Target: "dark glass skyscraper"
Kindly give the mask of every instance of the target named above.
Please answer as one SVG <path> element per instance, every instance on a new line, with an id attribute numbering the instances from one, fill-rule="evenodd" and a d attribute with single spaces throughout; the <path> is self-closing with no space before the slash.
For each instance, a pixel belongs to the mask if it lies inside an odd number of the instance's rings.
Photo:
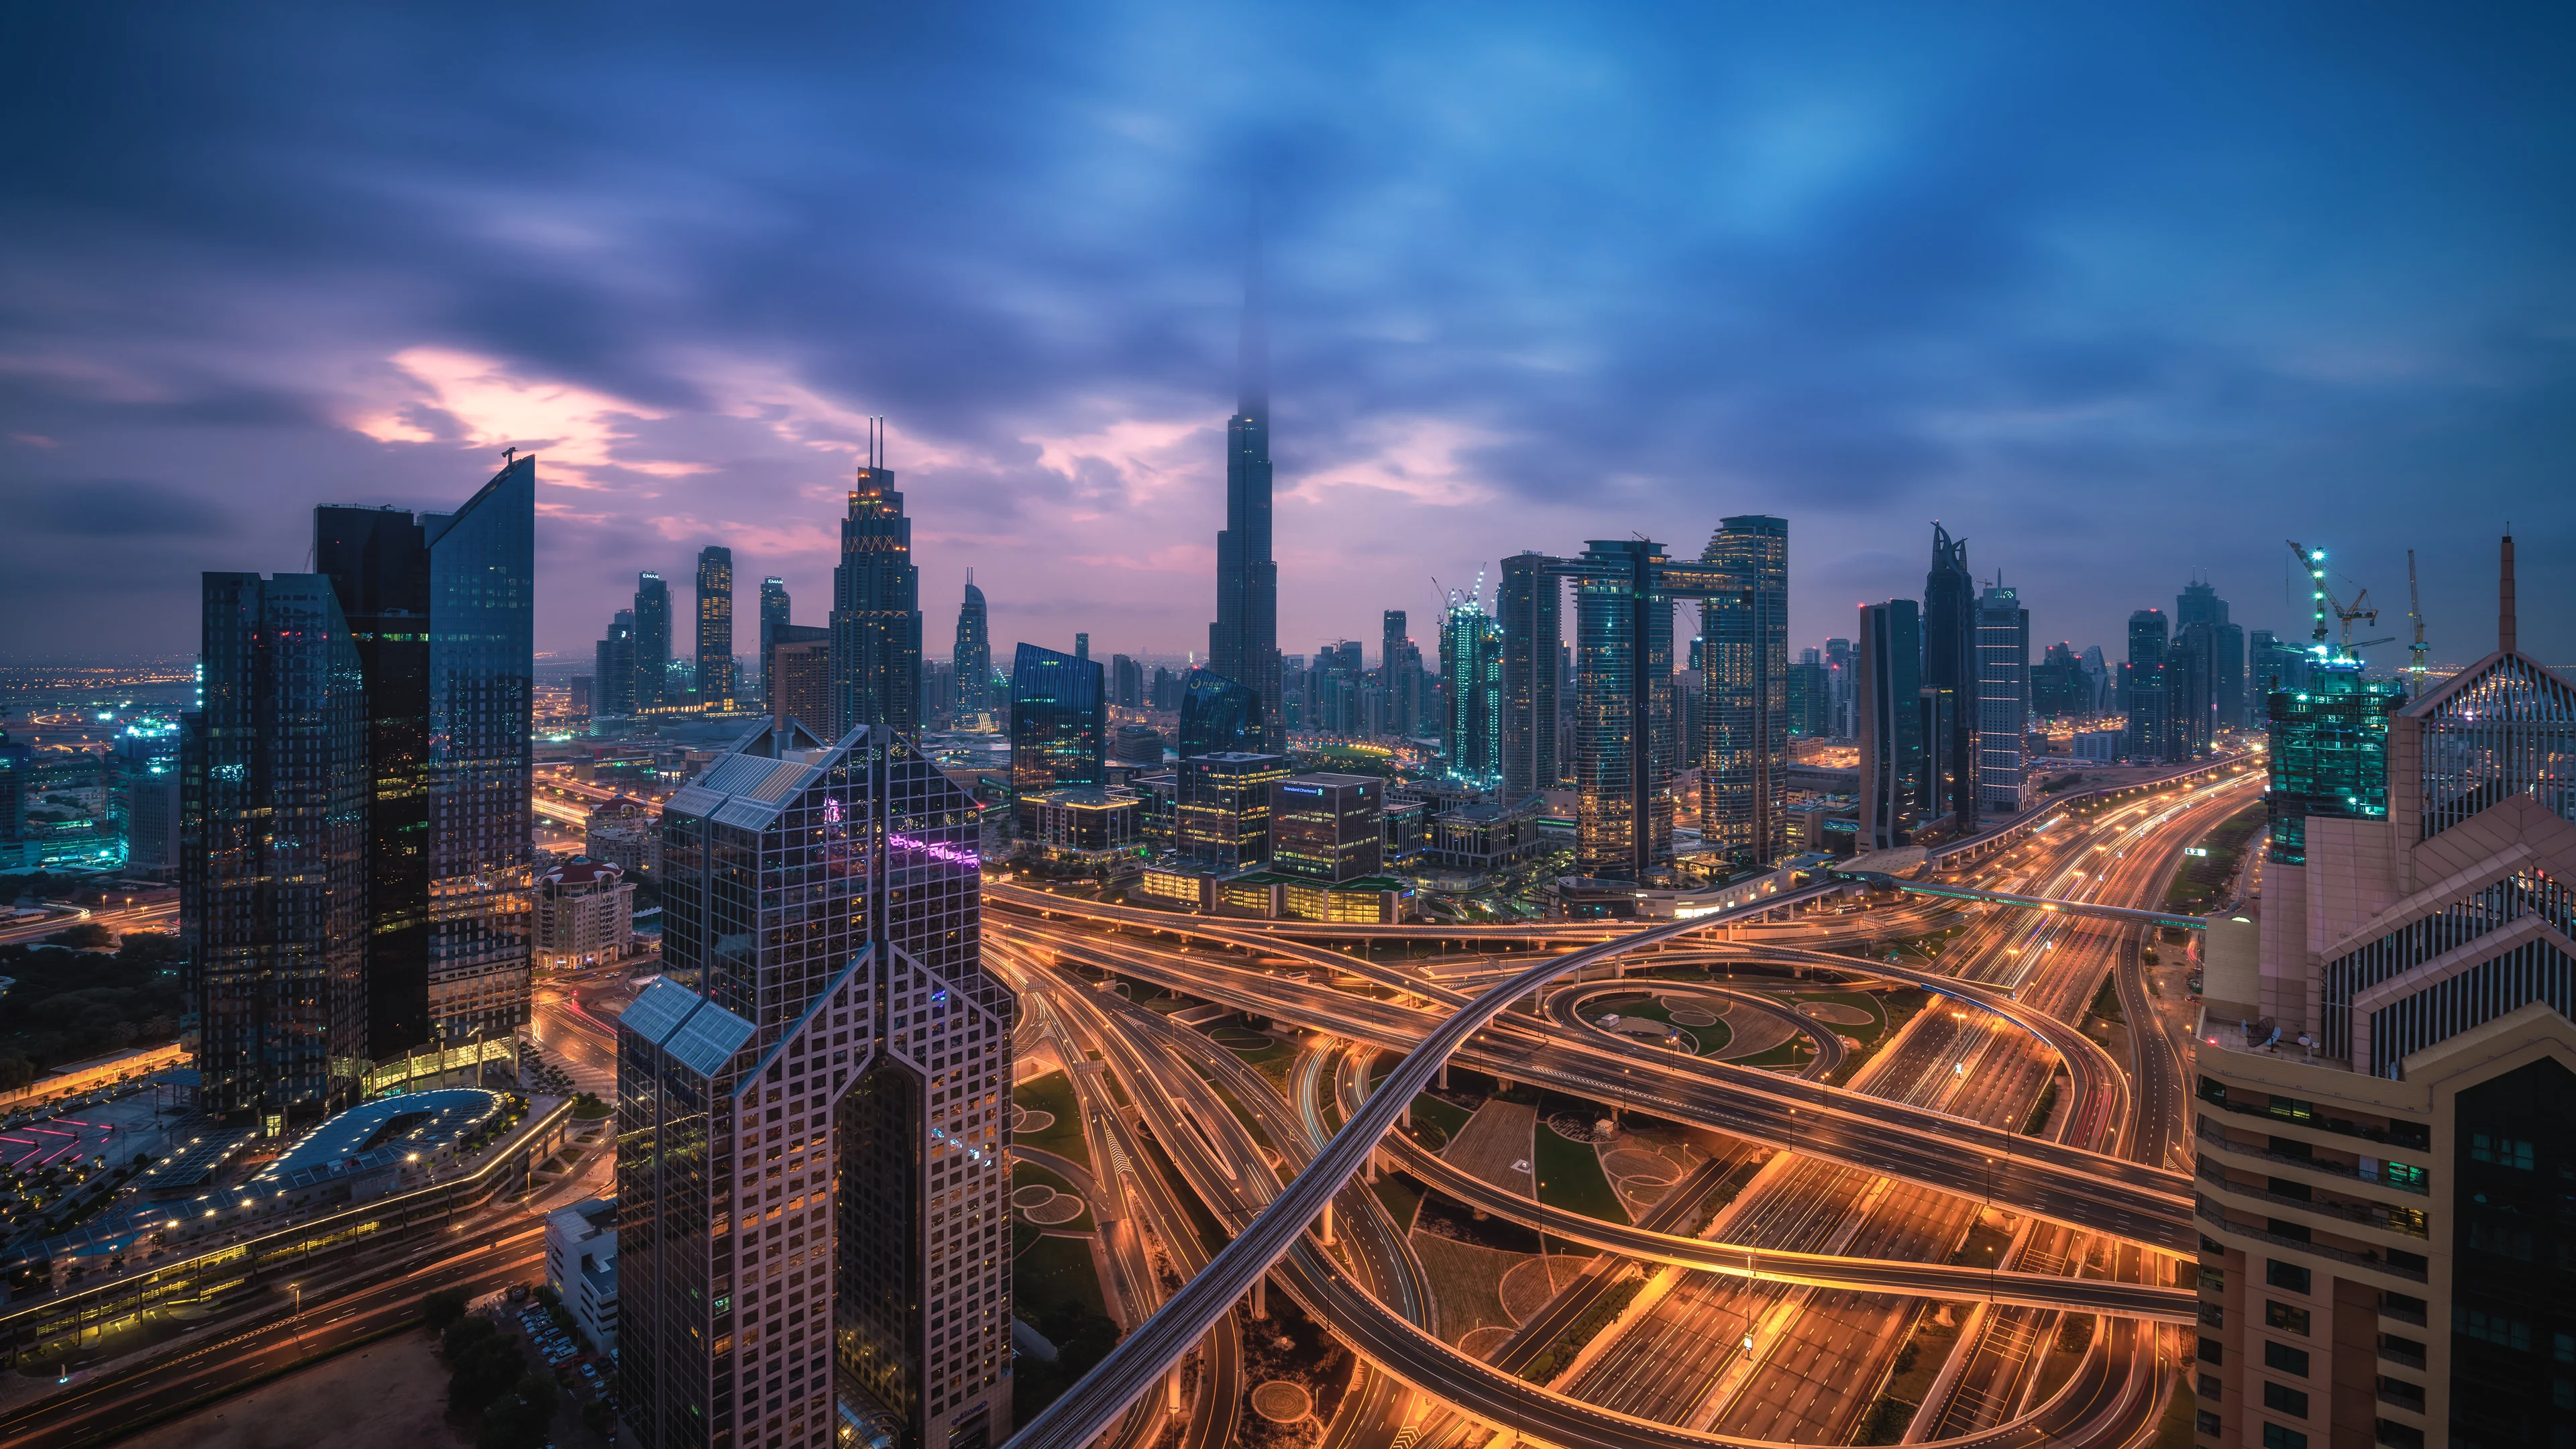
<path id="1" fill-rule="evenodd" d="M 1012 785 L 1022 798 L 1047 790 L 1071 787 L 1100 788 L 1106 786 L 1106 705 L 1100 664 L 1024 643 L 1017 646 L 1011 685 Z"/>
<path id="2" fill-rule="evenodd" d="M 969 570 L 956 628 L 953 661 L 957 679 L 957 709 L 961 714 L 987 711 L 994 707 L 986 599 Z"/>
<path id="3" fill-rule="evenodd" d="M 1702 604 L 1703 672 L 1703 747 L 1699 755 L 1703 839 L 1739 864 L 1765 864 L 1786 847 L 1785 777 L 1788 763 L 1787 522 L 1777 517 L 1748 515 L 1725 518 L 1705 549 L 1701 560 L 1720 575 L 1718 591 Z"/>
<path id="4" fill-rule="evenodd" d="M 1904 845 L 1910 838 L 1917 822 L 1926 765 L 1921 727 L 1921 627 L 1918 606 L 1911 599 L 1862 606 L 1855 658 L 1860 755 L 1861 814 L 1857 826 L 1859 848 L 1865 851 Z"/>
<path id="5" fill-rule="evenodd" d="M 671 601 L 667 583 L 657 571 L 640 572 L 634 600 L 635 638 L 635 700 L 638 708 L 651 708 L 669 704 L 672 637 Z"/>
<path id="6" fill-rule="evenodd" d="M 1922 686 L 1946 697 L 1952 726 L 1935 734 L 1931 741 L 1943 754 L 1933 770 L 1942 796 L 1933 809 L 1949 815 L 1956 835 L 1973 833 L 1977 822 L 1976 731 L 1973 724 L 1976 689 L 1975 643 L 1977 588 L 1966 562 L 1964 539 L 1954 539 L 1935 522 L 1932 565 L 1927 574 L 1922 612 Z"/>
<path id="7" fill-rule="evenodd" d="M 369 719 L 364 666 L 329 579 L 322 575 L 209 573 L 202 576 L 202 708 L 185 716 L 182 744 L 181 858 L 183 983 L 199 1021 L 199 1108 L 212 1117 L 282 1122 L 347 1105 L 367 1054 Z"/>
<path id="8" fill-rule="evenodd" d="M 729 709 L 735 697 L 733 649 L 733 565 L 729 547 L 711 546 L 700 551 L 696 575 L 695 691 L 698 703 L 709 709 Z"/>
<path id="9" fill-rule="evenodd" d="M 1560 578 L 1547 570 L 1551 559 L 1526 551 L 1502 560 L 1498 605 L 1503 643 L 1502 787 L 1505 800 L 1514 803 L 1557 786 L 1561 773 L 1557 756 L 1558 652 L 1562 642 Z M 1402 615 L 1391 615 L 1393 631 L 1401 633 Z"/>
<path id="10" fill-rule="evenodd" d="M 455 513 L 327 507 L 316 510 L 315 558 L 348 619 L 363 673 L 369 731 L 367 1023 L 364 1055 L 381 1060 L 430 1042 L 505 1038 L 528 1019 L 534 874 L 530 833 L 535 458 L 517 456 Z"/>
<path id="11" fill-rule="evenodd" d="M 594 716 L 630 716 L 636 707 L 636 624 L 633 610 L 617 610 L 606 634 L 595 646 L 593 709 Z"/>
<path id="12" fill-rule="evenodd" d="M 1981 807 L 2011 816 L 2022 806 L 2030 699 L 2029 612 L 2019 604 L 2017 589 L 1997 583 L 1981 592 L 1977 613 L 1974 727 L 1976 735 L 1978 800 Z"/>
<path id="13" fill-rule="evenodd" d="M 2127 731 L 2126 754 L 2136 761 L 2159 761 L 2172 758 L 2171 721 L 2167 706 L 2166 668 L 2169 645 L 2167 620 L 2160 610 L 2134 610 L 2129 620 L 2127 666 Z"/>
<path id="14" fill-rule="evenodd" d="M 1240 394 L 1238 412 L 1227 422 L 1227 525 L 1217 538 L 1217 619 L 1209 626 L 1209 668 L 1252 689 L 1262 703 L 1263 749 L 1283 748 L 1286 722 L 1277 634 L 1277 572 L 1272 543 L 1272 465 L 1269 452 L 1267 362 L 1259 254 L 1256 240 L 1247 268 L 1239 358 Z"/>
<path id="15" fill-rule="evenodd" d="M 1207 669 L 1195 669 L 1185 677 L 1179 706 L 1180 724 L 1176 753 L 1182 758 L 1219 753 L 1263 753 L 1254 747 L 1266 737 L 1264 708 L 1258 695 L 1249 687 Z"/>
<path id="16" fill-rule="evenodd" d="M 910 524 L 903 511 L 903 495 L 893 490 L 894 476 L 885 466 L 882 420 L 872 425 L 868 463 L 857 470 L 841 532 L 841 562 L 834 572 L 834 602 L 831 617 L 835 731 L 843 733 L 862 724 L 886 724 L 902 735 L 916 734 L 920 726 L 922 618 L 918 605 L 918 571 L 909 558 Z"/>
<path id="17" fill-rule="evenodd" d="M 761 581 L 758 654 L 763 672 L 761 684 L 764 701 L 774 712 L 775 702 L 767 697 L 771 686 L 766 674 L 770 654 L 777 637 L 777 630 L 791 621 L 791 598 L 782 578 L 768 577 Z"/>
<path id="18" fill-rule="evenodd" d="M 1665 558 L 1661 544 L 1643 540 L 1597 540 L 1589 542 L 1574 586 L 1577 617 L 1576 761 L 1578 870 L 1583 877 L 1645 882 L 1659 878 L 1671 864 L 1673 807 L 1671 773 L 1672 612 L 1661 574 Z"/>
<path id="19" fill-rule="evenodd" d="M 671 798 L 662 815 L 666 966 L 699 975 L 701 993 L 666 979 L 650 987 L 618 1020 L 618 1201 L 622 1412 L 646 1445 L 828 1448 L 860 1425 L 914 1445 L 997 1445 L 1010 1434 L 1011 1236 L 1005 1151 L 1014 999 L 981 965 L 977 803 L 897 737 L 863 728 L 826 747 L 803 730 L 771 727 L 726 754 Z"/>

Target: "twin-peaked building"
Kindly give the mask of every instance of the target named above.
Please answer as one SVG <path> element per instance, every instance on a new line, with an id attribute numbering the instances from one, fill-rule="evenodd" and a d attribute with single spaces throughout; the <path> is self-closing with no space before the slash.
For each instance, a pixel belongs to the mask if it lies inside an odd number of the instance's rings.
<path id="1" fill-rule="evenodd" d="M 627 1419 L 648 1445 L 740 1449 L 832 1445 L 845 1425 L 883 1424 L 902 1442 L 968 1449 L 1001 1442 L 1010 1433 L 1010 1301 L 1007 1140 L 1014 999 L 980 964 L 976 802 L 884 727 L 859 727 L 830 744 L 786 723 L 750 733 L 667 803 L 662 820 L 666 971 L 697 974 L 698 992 L 665 979 L 647 990 L 620 1019 L 618 1104 L 623 1384 Z"/>

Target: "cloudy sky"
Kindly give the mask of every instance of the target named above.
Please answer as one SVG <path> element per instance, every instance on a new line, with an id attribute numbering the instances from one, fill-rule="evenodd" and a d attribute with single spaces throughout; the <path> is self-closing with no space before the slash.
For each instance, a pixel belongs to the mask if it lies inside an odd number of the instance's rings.
<path id="1" fill-rule="evenodd" d="M 2326 547 L 2404 634 L 2405 549 L 2418 550 L 2435 657 L 2465 660 L 2492 646 L 2494 535 L 2521 536 L 2524 643 L 2576 660 L 2576 26 L 2561 7 L 1321 5 L 490 6 L 110 7 L 31 0 L 0 12 L 0 650 L 13 663 L 193 650 L 199 570 L 301 570 L 316 501 L 454 505 L 515 445 L 540 452 L 540 649 L 585 651 L 644 567 L 684 580 L 704 543 L 731 545 L 740 577 L 785 576 L 802 622 L 823 621 L 847 477 L 868 415 L 888 416 L 936 654 L 970 565 L 993 602 L 995 640 L 1172 652 L 1205 647 L 1247 198 L 1259 195 L 1272 266 L 1283 647 L 1375 634 L 1384 607 L 1425 614 L 1503 553 L 1642 533 L 1693 552 L 1727 513 L 1790 518 L 1794 643 L 1850 632 L 1855 602 L 1920 592 L 1932 519 L 1969 538 L 1972 566 L 2021 586 L 2038 637 L 2100 643 L 2204 570 L 2250 626 L 2300 629 L 2282 539 Z"/>

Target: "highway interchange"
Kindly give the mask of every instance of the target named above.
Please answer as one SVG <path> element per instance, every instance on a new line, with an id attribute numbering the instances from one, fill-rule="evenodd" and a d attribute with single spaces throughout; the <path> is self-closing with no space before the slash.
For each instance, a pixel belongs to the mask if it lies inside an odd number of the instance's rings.
<path id="1" fill-rule="evenodd" d="M 1791 926 L 1549 927 L 1539 952 L 1508 950 L 1512 928 L 1318 928 L 1145 912 L 988 881 L 987 949 L 1032 1001 L 1031 1019 L 1084 1019 L 1078 1080 L 1114 1079 L 1121 1102 L 1086 1088 L 1086 1112 L 1170 1145 L 1137 1176 L 1172 1175 L 1226 1226 L 1223 1250 L 1131 1326 L 1122 1347 L 1014 1442 L 1073 1445 L 1115 1422 L 1132 1438 L 1175 1364 L 1213 1362 L 1237 1303 L 1266 1270 L 1363 1357 L 1362 1384 L 1332 1425 L 1335 1441 L 1483 1444 L 1500 1432 L 1556 1443 L 1847 1443 L 1928 1299 L 1951 1305 L 1961 1318 L 1912 1428 L 1914 1441 L 1986 1445 L 2142 1442 L 2172 1390 L 2189 1296 L 2175 1284 L 2175 1256 L 2190 1249 L 2180 1161 L 2183 1070 L 2172 1017 L 2146 987 L 2139 926 L 1982 905 L 1942 914 L 1961 928 L 1934 960 L 1902 965 L 1816 950 L 1893 918 L 1797 916 Z M 1643 1224 L 1592 1222 L 1465 1174 L 1392 1127 L 1442 1060 L 1705 1129 L 1760 1155 L 1761 1169 L 1717 1214 L 1652 1212 Z M 1433 1336 L 1415 1302 L 1423 1274 L 1373 1193 L 1343 1187 L 1373 1166 L 1397 1167 L 1475 1209 L 1525 1223 L 1651 1273 L 1650 1287 L 1573 1367 L 1542 1387 L 1504 1371 L 1513 1343 L 1480 1360 Z M 1706 1060 L 1592 1027 L 1572 1010 L 1613 972 L 1699 965 L 1753 973 L 1799 967 L 1939 994 L 1845 1086 Z M 2160 906 L 2183 847 L 2256 798 L 2250 771 L 2073 816 L 1978 864 L 1973 882 L 2072 900 Z M 1294 1083 L 1343 1125 L 1332 1130 L 1211 1041 L 1095 989 L 1108 972 L 1307 1033 Z M 2136 1033 L 2104 1047 L 2078 1029 L 2106 979 Z M 1605 1275 L 1595 1270 L 1566 1286 L 1537 1318 L 1566 1323 Z M 1186 1445 L 1222 1416 L 1195 1405 L 1224 1384 L 1194 1368 Z M 1238 1074 L 1232 1098 L 1269 1127 L 1260 1140 L 1203 1085 Z M 1383 1053 L 1404 1063 L 1365 1098 L 1360 1060 Z M 2079 1358 L 2047 1352 L 2068 1317 L 2087 1322 Z M 1336 1248 L 1317 1241 L 1325 1202 L 1339 1204 Z M 1448 951 L 1427 961 L 1381 949 L 1408 940 Z M 2054 1107 L 2038 1136 L 2022 1135 L 2052 1082 Z M 1954 1257 L 1981 1224 L 1988 1258 Z M 1707 1190 L 1707 1172 L 1684 1176 L 1674 1196 Z"/>

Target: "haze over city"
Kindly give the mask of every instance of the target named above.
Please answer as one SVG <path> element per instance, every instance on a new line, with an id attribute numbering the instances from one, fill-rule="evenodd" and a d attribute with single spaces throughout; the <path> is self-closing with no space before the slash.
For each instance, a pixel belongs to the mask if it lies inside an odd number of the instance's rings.
<path id="1" fill-rule="evenodd" d="M 13 660 L 183 652 L 198 569 L 302 566 L 295 519 L 308 499 L 418 505 L 514 443 L 543 455 L 539 648 L 580 650 L 641 567 L 678 571 L 708 541 L 818 597 L 864 417 L 885 414 L 922 543 L 923 598 L 953 602 L 968 566 L 988 585 L 998 637 L 1067 646 L 1070 618 L 1129 651 L 1200 648 L 1246 200 L 1260 197 L 1273 279 L 1282 639 L 1369 638 L 1379 608 L 1427 609 L 1506 553 L 1632 533 L 1697 543 L 1726 512 L 1795 518 L 1794 630 L 1821 639 L 1921 567 L 1930 519 L 1972 540 L 1971 567 L 2021 585 L 2041 639 L 2112 643 L 2123 618 L 2205 569 L 2254 627 L 2300 627 L 2282 536 L 2318 544 L 2385 603 L 2416 548 L 2436 652 L 2470 658 L 2484 540 L 2511 522 L 2536 549 L 2576 543 L 2568 271 L 2566 17 L 2528 6 L 2453 24 L 2388 11 L 2273 16 L 2204 6 L 2099 12 L 1234 10 L 1128 4 L 1076 13 L 780 10 L 738 26 L 683 13 L 323 15 L 272 7 L 155 19 L 26 7 L 9 17 L 6 368 L 0 368 L 0 596 Z M 2544 657 L 2576 655 L 2576 597 L 2536 579 L 2528 629 Z"/>

